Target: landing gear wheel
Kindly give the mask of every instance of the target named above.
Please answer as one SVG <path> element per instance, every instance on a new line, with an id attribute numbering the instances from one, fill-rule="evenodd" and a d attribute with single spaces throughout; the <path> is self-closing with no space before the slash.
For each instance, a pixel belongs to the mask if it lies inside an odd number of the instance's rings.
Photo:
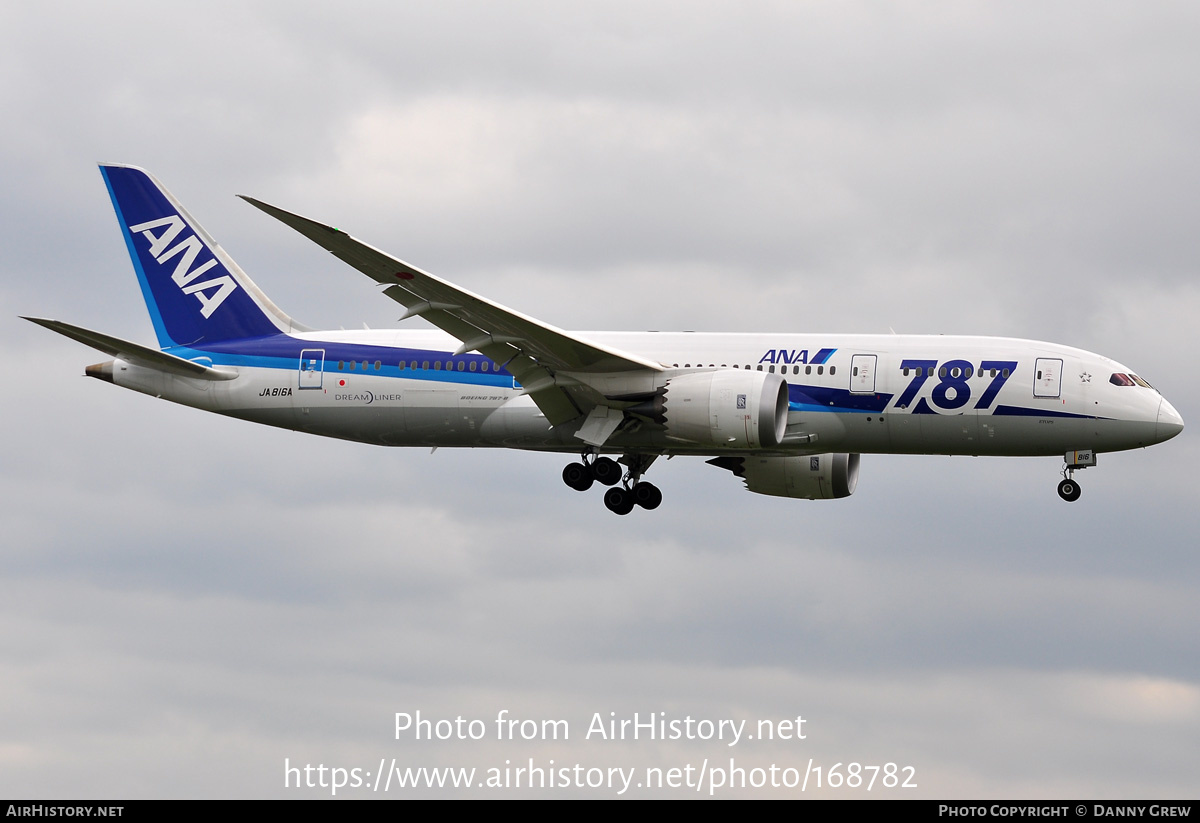
<path id="1" fill-rule="evenodd" d="M 620 481 L 623 471 L 621 467 L 616 461 L 606 457 L 597 457 L 591 465 L 591 470 L 596 480 L 606 486 L 612 486 Z"/>
<path id="2" fill-rule="evenodd" d="M 656 486 L 648 482 L 639 482 L 633 486 L 630 492 L 635 503 L 645 509 L 650 510 L 656 509 L 662 503 L 662 493 Z"/>
<path id="3" fill-rule="evenodd" d="M 593 473 L 590 467 L 582 463 L 571 463 L 566 466 L 562 473 L 563 482 L 570 487 L 578 491 L 586 491 L 593 485 L 594 477 Z"/>
<path id="4" fill-rule="evenodd" d="M 608 490 L 604 496 L 604 502 L 606 507 L 611 511 L 619 515 L 626 515 L 631 512 L 635 504 L 633 496 L 629 491 L 621 487 L 615 487 Z"/>
<path id="5" fill-rule="evenodd" d="M 1078 500 L 1081 495 L 1081 489 L 1078 483 L 1072 479 L 1064 479 L 1058 486 L 1058 493 L 1061 498 L 1066 501 L 1071 502 Z"/>

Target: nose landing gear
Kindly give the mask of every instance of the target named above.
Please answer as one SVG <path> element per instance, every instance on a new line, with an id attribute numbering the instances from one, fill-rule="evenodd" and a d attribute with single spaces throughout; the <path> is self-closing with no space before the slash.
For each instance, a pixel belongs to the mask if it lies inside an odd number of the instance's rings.
<path id="1" fill-rule="evenodd" d="M 1064 467 L 1062 471 L 1063 479 L 1058 485 L 1057 490 L 1060 497 L 1067 502 L 1075 502 L 1081 495 L 1081 487 L 1074 478 L 1074 471 L 1096 465 L 1096 453 L 1090 449 L 1067 452 L 1064 458 Z"/>

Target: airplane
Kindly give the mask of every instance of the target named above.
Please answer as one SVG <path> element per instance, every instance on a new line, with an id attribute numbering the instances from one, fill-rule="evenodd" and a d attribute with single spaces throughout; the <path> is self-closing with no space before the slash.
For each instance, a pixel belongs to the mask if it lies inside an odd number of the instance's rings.
<path id="1" fill-rule="evenodd" d="M 567 486 L 582 492 L 600 483 L 606 508 L 619 515 L 660 506 L 663 493 L 643 476 L 658 457 L 699 456 L 740 478 L 750 492 L 800 499 L 842 499 L 856 491 L 861 454 L 1064 456 L 1058 493 L 1067 502 L 1081 497 L 1074 471 L 1096 465 L 1097 453 L 1147 447 L 1179 435 L 1185 423 L 1171 404 L 1133 370 L 1101 355 L 1053 343 L 983 336 L 825 334 L 567 332 L 515 311 L 398 260 L 342 231 L 246 196 L 242 197 L 382 285 L 382 293 L 405 308 L 400 321 L 418 317 L 436 329 L 320 331 L 303 326 L 279 309 L 156 179 L 139 167 L 104 163 L 101 168 L 158 339 L 157 349 L 51 319 L 25 318 L 114 358 L 85 368 L 86 375 L 163 399 L 249 421 L 324 436 L 390 446 L 514 448 L 578 455 L 561 473 Z"/>

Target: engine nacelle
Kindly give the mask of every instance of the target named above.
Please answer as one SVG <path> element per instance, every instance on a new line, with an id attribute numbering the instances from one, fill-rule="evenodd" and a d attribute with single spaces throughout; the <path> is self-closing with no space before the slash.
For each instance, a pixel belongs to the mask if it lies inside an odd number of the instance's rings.
<path id="1" fill-rule="evenodd" d="M 736 369 L 722 369 L 714 371 L 686 374 L 669 379 L 665 385 L 662 417 L 670 435 L 698 444 L 732 448 L 774 448 L 782 442 L 787 425 L 788 395 L 786 381 L 778 374 Z"/>
<path id="2" fill-rule="evenodd" d="M 858 479 L 860 454 L 833 454 L 790 456 L 745 456 L 716 458 L 707 462 L 729 470 L 744 480 L 748 491 L 768 495 L 805 499 L 834 499 L 847 497 L 855 491 Z"/>

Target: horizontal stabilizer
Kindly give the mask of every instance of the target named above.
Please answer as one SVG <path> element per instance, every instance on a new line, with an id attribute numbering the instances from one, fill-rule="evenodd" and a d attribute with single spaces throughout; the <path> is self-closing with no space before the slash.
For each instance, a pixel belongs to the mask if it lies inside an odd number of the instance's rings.
<path id="1" fill-rule="evenodd" d="M 22 317 L 30 321 L 117 358 L 150 368 L 190 377 L 215 380 L 227 380 L 236 377 L 236 373 L 216 369 L 158 350 L 108 335 L 59 321 L 40 318 Z"/>

